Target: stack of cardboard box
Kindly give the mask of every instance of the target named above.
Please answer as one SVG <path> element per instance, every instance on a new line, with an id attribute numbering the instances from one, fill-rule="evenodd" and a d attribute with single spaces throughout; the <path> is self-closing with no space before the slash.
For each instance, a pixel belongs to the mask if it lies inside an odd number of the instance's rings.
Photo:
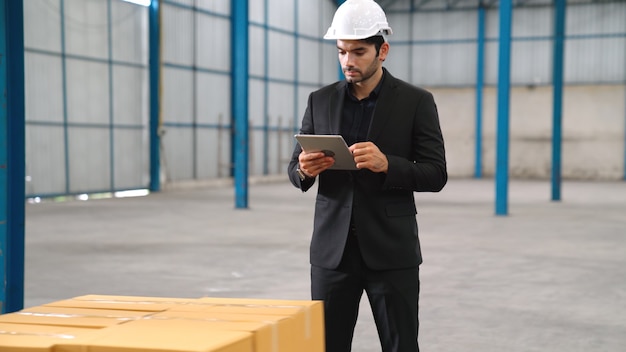
<path id="1" fill-rule="evenodd" d="M 137 352 L 142 351 L 179 352 L 324 352 L 323 314 L 322 301 L 310 301 L 227 298 L 214 298 L 206 297 L 197 299 L 98 295 L 86 295 L 29 308 L 0 316 L 0 352 Z"/>

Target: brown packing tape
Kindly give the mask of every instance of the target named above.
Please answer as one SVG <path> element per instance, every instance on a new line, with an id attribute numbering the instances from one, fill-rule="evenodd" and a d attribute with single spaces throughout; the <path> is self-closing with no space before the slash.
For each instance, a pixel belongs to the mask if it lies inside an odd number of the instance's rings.
<path id="1" fill-rule="evenodd" d="M 12 313 L 0 315 L 0 322 L 13 323 L 51 325 L 71 326 L 89 328 L 100 328 L 118 324 L 141 318 L 153 312 L 133 311 L 96 309 L 84 308 L 58 307 L 37 306 L 28 308 Z"/>
<path id="2" fill-rule="evenodd" d="M 91 336 L 98 333 L 101 329 L 84 328 L 61 326 L 52 326 L 33 324 L 22 324 L 0 323 L 0 352 L 26 352 L 53 351 L 53 346 L 58 343 L 64 343 L 88 336 Z"/>
<path id="3" fill-rule="evenodd" d="M 179 298 L 157 297 L 125 296 L 107 295 L 86 295 L 44 304 L 46 306 L 101 309 L 128 310 L 154 312 L 163 311 L 172 307 L 199 304 L 198 300 L 193 298 Z"/>

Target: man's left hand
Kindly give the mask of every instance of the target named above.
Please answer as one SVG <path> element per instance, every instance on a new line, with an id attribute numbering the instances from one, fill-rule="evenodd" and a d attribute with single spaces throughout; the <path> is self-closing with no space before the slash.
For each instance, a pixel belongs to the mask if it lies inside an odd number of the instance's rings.
<path id="1" fill-rule="evenodd" d="M 356 165 L 358 169 L 368 169 L 374 172 L 388 172 L 388 159 L 373 142 L 360 142 L 352 145 L 349 149 L 353 155 Z"/>

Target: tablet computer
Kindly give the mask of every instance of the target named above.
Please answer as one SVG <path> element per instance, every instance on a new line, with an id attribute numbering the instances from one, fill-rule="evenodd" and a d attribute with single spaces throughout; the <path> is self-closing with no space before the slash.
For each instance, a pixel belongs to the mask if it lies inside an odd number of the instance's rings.
<path id="1" fill-rule="evenodd" d="M 323 135 L 301 134 L 296 134 L 295 137 L 302 149 L 306 152 L 316 152 L 321 151 L 325 153 L 326 155 L 334 157 L 335 163 L 328 169 L 341 170 L 358 170 L 352 154 L 349 150 L 345 141 L 341 135 Z"/>

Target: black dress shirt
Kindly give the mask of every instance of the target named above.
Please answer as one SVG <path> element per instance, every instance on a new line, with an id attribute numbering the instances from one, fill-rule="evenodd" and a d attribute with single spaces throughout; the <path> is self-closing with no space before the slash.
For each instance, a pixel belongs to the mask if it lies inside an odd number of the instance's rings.
<path id="1" fill-rule="evenodd" d="M 371 121 L 376 104 L 382 85 L 384 78 L 384 73 L 383 76 L 375 88 L 368 97 L 360 100 L 355 97 L 352 92 L 352 84 L 346 85 L 346 91 L 342 114 L 341 129 L 341 133 L 348 146 L 358 142 L 366 141 L 368 134 Z"/>

